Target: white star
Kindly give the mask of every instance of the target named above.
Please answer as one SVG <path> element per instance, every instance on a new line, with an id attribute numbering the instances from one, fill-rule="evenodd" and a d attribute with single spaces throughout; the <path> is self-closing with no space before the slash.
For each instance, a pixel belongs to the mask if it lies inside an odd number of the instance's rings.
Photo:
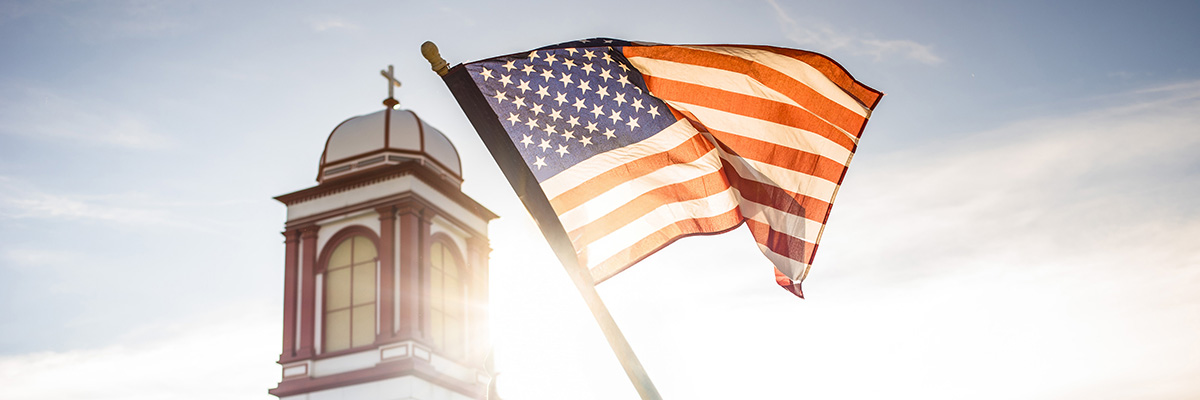
<path id="1" fill-rule="evenodd" d="M 520 117 L 519 115 L 514 113 L 510 113 L 510 115 L 507 119 L 511 124 L 509 125 L 514 125 L 519 122 Z"/>
<path id="2" fill-rule="evenodd" d="M 549 117 L 553 119 L 555 121 L 559 121 L 557 120 L 562 119 L 561 112 L 561 111 L 556 109 L 552 109 L 551 114 L 550 112 Z M 576 117 L 571 117 L 574 118 Z"/>
<path id="3" fill-rule="evenodd" d="M 516 60 L 509 60 L 508 62 L 503 65 L 503 68 L 510 72 L 514 69 L 516 69 L 515 64 Z"/>
<path id="4" fill-rule="evenodd" d="M 543 129 L 544 132 L 548 135 L 553 135 L 557 133 L 557 132 L 556 128 L 552 125 L 551 124 L 547 124 Z"/>
<path id="5" fill-rule="evenodd" d="M 634 117 L 630 117 L 628 122 L 626 124 L 630 129 L 631 131 L 641 126 L 638 123 L 638 118 Z"/>
<path id="6" fill-rule="evenodd" d="M 570 75 L 564 72 L 562 73 L 561 74 L 561 78 L 558 80 L 565 86 L 570 84 L 573 83 L 573 82 Z"/>
<path id="7" fill-rule="evenodd" d="M 532 51 L 528 57 L 531 63 L 538 58 L 536 52 L 537 51 Z"/>
<path id="8" fill-rule="evenodd" d="M 622 84 L 622 87 L 626 86 L 625 85 L 630 83 L 630 81 L 628 80 L 626 75 L 622 75 L 618 78 L 618 82 Z"/>
<path id="9" fill-rule="evenodd" d="M 585 71 L 585 75 L 590 75 L 590 73 L 595 71 L 591 63 L 585 63 L 581 69 L 581 70 Z"/>
<path id="10" fill-rule="evenodd" d="M 596 104 L 591 112 L 597 120 L 603 113 L 604 113 L 602 105 Z"/>
<path id="11" fill-rule="evenodd" d="M 548 139 L 541 139 L 540 143 L 537 146 L 543 150 L 541 151 L 544 151 L 549 148 L 552 147 L 549 142 L 551 141 Z"/>
<path id="12" fill-rule="evenodd" d="M 553 71 L 549 69 L 545 69 L 547 70 L 543 70 L 543 72 L 539 75 L 541 76 L 548 82 L 549 79 L 553 78 Z"/>
<path id="13" fill-rule="evenodd" d="M 536 71 L 534 69 L 532 65 L 533 64 L 526 64 L 528 65 L 523 66 L 521 70 L 523 72 L 527 74 L 527 75 Z"/>
<path id="14" fill-rule="evenodd" d="M 529 87 L 529 82 L 522 80 L 520 80 L 520 84 L 518 84 L 517 89 L 520 89 L 522 93 L 524 93 L 529 90 L 531 90 L 530 85 Z"/>
<path id="15" fill-rule="evenodd" d="M 629 68 L 623 63 L 619 63 L 617 64 L 623 71 L 628 72 L 629 70 Z"/>
<path id="16" fill-rule="evenodd" d="M 579 121 L 579 117 L 575 115 L 571 115 L 567 122 L 567 123 L 573 127 L 573 128 L 578 126 L 579 125 L 580 125 Z"/>
<path id="17" fill-rule="evenodd" d="M 569 154 L 569 151 L 565 145 L 559 145 L 555 152 L 559 153 L 560 157 L 564 156 L 565 154 Z"/>
<path id="18" fill-rule="evenodd" d="M 606 96 L 610 95 L 608 91 L 606 86 L 599 86 L 597 90 L 597 94 L 598 94 L 601 100 L 603 100 Z"/>
<path id="19" fill-rule="evenodd" d="M 526 123 L 525 124 L 529 129 L 534 130 L 538 129 L 538 124 L 534 118 L 530 117 Z"/>
<path id="20" fill-rule="evenodd" d="M 539 88 L 535 93 L 540 97 L 538 98 L 544 99 L 544 97 L 549 96 L 548 90 L 547 92 L 548 87 L 540 85 L 539 86 L 538 84 Z"/>
<path id="21" fill-rule="evenodd" d="M 587 58 L 589 61 L 596 57 L 593 51 L 591 50 L 585 50 L 584 53 L 583 57 Z"/>
<path id="22" fill-rule="evenodd" d="M 606 52 L 602 55 L 602 59 L 607 63 L 611 64 L 613 61 L 609 54 Z"/>
<path id="23" fill-rule="evenodd" d="M 595 122 L 590 122 L 586 125 L 585 129 L 586 129 L 590 132 L 594 133 L 594 132 L 598 131 L 597 123 Z"/>
<path id="24" fill-rule="evenodd" d="M 514 98 L 512 101 L 518 110 L 520 107 L 525 106 L 525 103 L 523 97 L 518 97 L 514 96 Z"/>
<path id="25" fill-rule="evenodd" d="M 606 81 L 612 78 L 610 72 L 610 70 L 602 68 L 599 76 L 604 79 L 605 83 Z"/>
<path id="26" fill-rule="evenodd" d="M 584 80 L 581 79 L 579 84 L 577 88 L 581 90 L 585 95 L 587 91 L 592 89 L 590 86 L 590 81 Z"/>
<path id="27" fill-rule="evenodd" d="M 638 111 L 640 111 L 640 109 L 645 107 L 642 105 L 642 100 L 641 98 L 637 98 L 632 102 L 631 107 Z"/>
<path id="28" fill-rule="evenodd" d="M 492 98 L 496 99 L 498 104 L 502 103 L 503 101 L 507 99 L 504 93 L 498 90 L 497 90 L 495 95 L 491 96 Z"/>
<path id="29" fill-rule="evenodd" d="M 622 120 L 621 112 L 616 110 L 612 110 L 608 118 L 611 120 L 614 125 L 618 122 Z"/>
<path id="30" fill-rule="evenodd" d="M 605 39 L 604 42 L 606 44 L 610 44 L 614 42 L 613 40 L 609 39 Z"/>
<path id="31" fill-rule="evenodd" d="M 567 48 L 566 51 L 572 56 L 574 56 L 577 52 L 578 54 L 578 50 L 574 48 Z"/>
<path id="32" fill-rule="evenodd" d="M 525 145 L 523 146 L 526 148 L 530 145 L 534 144 L 532 140 L 532 139 L 531 135 L 523 135 L 523 137 L 520 143 Z"/>
<path id="33" fill-rule="evenodd" d="M 540 169 L 543 167 L 547 166 L 547 165 L 544 160 L 544 157 L 535 157 L 535 161 L 533 165 L 537 167 Z"/>
<path id="34" fill-rule="evenodd" d="M 615 131 L 611 128 L 606 128 L 604 132 L 601 133 L 606 137 L 606 138 L 611 139 L 615 138 Z"/>
<path id="35" fill-rule="evenodd" d="M 563 64 L 569 69 L 576 66 L 574 60 L 569 58 L 564 60 L 563 59 Z"/>
<path id="36" fill-rule="evenodd" d="M 542 104 L 538 103 L 534 103 L 532 107 L 531 106 L 531 110 L 535 115 L 539 115 L 544 112 Z"/>
<path id="37" fill-rule="evenodd" d="M 585 101 L 583 98 L 579 98 L 577 97 L 575 103 L 574 101 L 573 107 L 575 107 L 578 113 L 581 109 L 586 108 Z"/>
<path id="38" fill-rule="evenodd" d="M 582 144 L 582 146 L 586 147 L 588 145 L 592 144 L 591 137 L 587 136 L 581 136 L 579 140 Z"/>
<path id="39" fill-rule="evenodd" d="M 557 57 L 553 54 L 552 54 L 546 57 L 542 60 L 548 63 L 548 65 L 552 67 L 554 62 L 558 61 Z"/>
<path id="40" fill-rule="evenodd" d="M 503 87 L 505 87 L 509 84 L 513 84 L 510 78 L 510 75 L 502 75 L 499 81 L 501 83 L 502 83 Z"/>
<path id="41" fill-rule="evenodd" d="M 484 78 L 485 82 L 490 79 L 493 78 L 492 71 L 486 68 L 482 68 L 481 72 L 479 74 Z"/>
<path id="42" fill-rule="evenodd" d="M 625 98 L 625 93 L 618 93 L 614 99 L 614 101 L 618 103 L 620 107 L 621 106 L 627 101 Z"/>
<path id="43" fill-rule="evenodd" d="M 658 110 L 658 107 L 652 104 L 649 108 L 648 113 L 654 117 L 658 117 L 660 114 Z"/>
<path id="44" fill-rule="evenodd" d="M 559 92 L 556 91 L 556 95 L 554 101 L 556 101 L 560 107 L 565 103 L 569 101 L 566 98 L 565 93 Z"/>
<path id="45" fill-rule="evenodd" d="M 567 141 L 574 138 L 574 136 L 573 131 L 569 130 L 565 130 L 561 135 L 564 139 L 564 141 Z"/>

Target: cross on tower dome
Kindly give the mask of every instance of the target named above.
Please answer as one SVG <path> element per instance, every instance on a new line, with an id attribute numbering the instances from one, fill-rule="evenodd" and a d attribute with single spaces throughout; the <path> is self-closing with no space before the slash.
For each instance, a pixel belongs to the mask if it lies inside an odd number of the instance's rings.
<path id="1" fill-rule="evenodd" d="M 394 108 L 400 103 L 394 99 L 394 87 L 401 87 L 401 82 L 394 77 L 394 66 L 389 64 L 386 71 L 382 70 L 380 71 L 381 75 L 388 80 L 388 97 L 383 101 L 384 105 L 390 108 Z"/>

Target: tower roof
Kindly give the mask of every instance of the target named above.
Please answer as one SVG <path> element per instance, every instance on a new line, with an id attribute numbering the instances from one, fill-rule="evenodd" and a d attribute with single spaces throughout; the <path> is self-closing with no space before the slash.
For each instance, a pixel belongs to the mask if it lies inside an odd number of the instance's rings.
<path id="1" fill-rule="evenodd" d="M 317 182 L 323 182 L 356 175 L 360 172 L 386 165 L 392 165 L 407 162 L 417 162 L 433 170 L 457 186 L 462 182 L 461 162 L 457 151 L 448 138 L 437 129 L 426 123 L 410 110 L 398 110 L 390 107 L 373 113 L 349 118 L 334 128 L 327 140 L 321 159 Z"/>

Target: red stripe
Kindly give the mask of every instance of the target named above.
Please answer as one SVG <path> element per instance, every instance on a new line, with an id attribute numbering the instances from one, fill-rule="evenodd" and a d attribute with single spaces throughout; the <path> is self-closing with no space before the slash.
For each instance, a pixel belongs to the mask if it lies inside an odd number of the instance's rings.
<path id="1" fill-rule="evenodd" d="M 704 234 L 718 234 L 736 228 L 743 220 L 738 210 L 735 209 L 720 215 L 709 217 L 684 220 L 663 228 L 643 238 L 631 246 L 591 268 L 592 271 L 605 271 L 599 276 L 592 272 L 597 284 L 620 272 L 678 239 L 688 236 Z M 580 257 L 581 265 L 588 265 L 585 257 Z"/>
<path id="2" fill-rule="evenodd" d="M 709 131 L 718 140 L 718 144 L 728 153 L 735 154 L 746 159 L 761 162 L 823 179 L 835 183 L 840 179 L 845 168 L 840 162 L 819 155 L 772 143 L 731 133 L 710 129 Z"/>
<path id="3" fill-rule="evenodd" d="M 653 76 L 645 76 L 646 84 L 654 95 L 667 101 L 674 101 L 701 106 L 780 124 L 815 133 L 832 141 L 853 152 L 855 142 L 844 133 L 812 113 L 796 106 L 761 98 Z M 867 119 L 859 117 L 855 124 L 851 124 L 847 132 L 857 132 Z"/>
<path id="4" fill-rule="evenodd" d="M 667 166 L 694 162 L 715 148 L 705 138 L 697 134 L 688 140 L 669 150 L 647 156 L 611 169 L 572 188 L 550 200 L 552 207 L 559 213 L 568 211 L 584 203 L 597 195 L 628 181 L 633 180 Z"/>
<path id="5" fill-rule="evenodd" d="M 742 198 L 748 201 L 760 204 L 791 214 L 803 217 L 810 220 L 823 222 L 827 218 L 830 205 L 824 201 L 775 186 L 770 184 L 764 183 L 741 176 L 727 161 L 722 160 L 726 178 L 731 186 L 739 191 Z"/>
<path id="6" fill-rule="evenodd" d="M 767 224 L 753 220 L 747 219 L 746 224 L 757 242 L 777 254 L 810 265 L 817 246 L 809 242 L 775 230 Z"/>
<path id="7" fill-rule="evenodd" d="M 625 54 L 629 57 L 640 56 L 698 66 L 720 69 L 745 75 L 783 94 L 834 124 L 851 133 L 859 132 L 864 118 L 799 81 L 781 72 L 760 63 L 731 55 L 715 53 L 696 49 L 666 46 L 654 47 L 626 47 Z M 832 79 L 829 72 L 816 68 L 828 78 Z M 657 88 L 650 86 L 651 91 L 657 94 Z"/>
<path id="8" fill-rule="evenodd" d="M 883 93 L 858 82 L 848 71 L 835 61 L 821 54 L 800 50 L 757 45 L 737 45 L 733 46 L 700 46 L 704 47 L 735 47 L 753 49 L 772 52 L 790 57 L 805 63 L 818 70 L 837 85 L 869 108 L 874 109 L 883 95 Z"/>
<path id="9" fill-rule="evenodd" d="M 605 236 L 656 209 L 663 205 L 667 204 L 704 198 L 728 189 L 730 185 L 720 171 L 715 171 L 709 174 L 693 179 L 657 188 L 639 196 L 609 213 L 596 219 L 584 226 L 567 233 L 576 248 L 582 248 L 600 238 Z"/>

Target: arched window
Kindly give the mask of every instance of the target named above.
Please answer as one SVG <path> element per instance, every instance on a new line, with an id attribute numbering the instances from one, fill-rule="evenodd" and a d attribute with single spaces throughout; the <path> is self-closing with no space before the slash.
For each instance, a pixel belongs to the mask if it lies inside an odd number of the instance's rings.
<path id="1" fill-rule="evenodd" d="M 454 358 L 462 358 L 465 352 L 465 337 L 466 291 L 458 260 L 452 247 L 436 240 L 430 247 L 431 269 L 430 311 L 431 325 L 431 338 L 433 345 L 439 348 L 448 356 Z"/>
<path id="2" fill-rule="evenodd" d="M 374 343 L 376 335 L 375 312 L 377 251 L 371 240 L 362 236 L 353 236 L 342 241 L 331 254 L 325 271 L 324 300 L 324 352 L 333 352 Z"/>

